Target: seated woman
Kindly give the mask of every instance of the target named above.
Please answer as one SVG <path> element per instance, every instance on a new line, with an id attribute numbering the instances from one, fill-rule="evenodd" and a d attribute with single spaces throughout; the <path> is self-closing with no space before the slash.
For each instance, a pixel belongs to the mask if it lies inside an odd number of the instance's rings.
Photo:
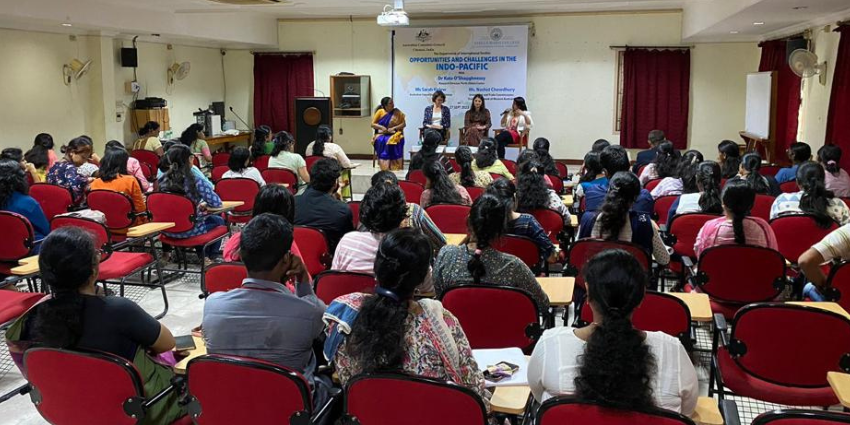
<path id="1" fill-rule="evenodd" d="M 436 90 L 432 96 L 432 104 L 427 106 L 424 111 L 423 124 L 423 128 L 436 130 L 441 135 L 441 140 L 447 140 L 451 126 L 451 113 L 450 108 L 444 105 L 446 98 L 445 94 L 440 90 Z"/>
<path id="2" fill-rule="evenodd" d="M 741 161 L 741 155 L 739 145 L 732 141 L 728 140 L 725 140 L 718 144 L 718 163 L 720 164 L 722 172 L 722 178 L 726 179 L 730 179 L 736 176 L 739 172 L 739 168 Z"/>
<path id="3" fill-rule="evenodd" d="M 85 199 L 85 192 L 92 178 L 79 174 L 77 168 L 87 163 L 92 156 L 93 148 L 91 139 L 84 137 L 78 137 L 70 141 L 67 146 L 62 146 L 61 151 L 64 155 L 62 159 L 54 164 L 52 168 L 48 172 L 46 180 L 48 183 L 67 188 L 71 191 L 74 205 L 81 205 Z"/>
<path id="4" fill-rule="evenodd" d="M 673 174 L 662 179 L 650 193 L 653 199 L 657 199 L 663 196 L 680 195 L 684 192 L 685 186 L 689 186 L 692 193 L 695 186 L 695 176 L 696 168 L 703 160 L 703 156 L 699 151 L 693 150 L 688 150 L 682 157 L 677 166 L 676 170 Z"/>
<path id="5" fill-rule="evenodd" d="M 832 191 L 836 197 L 850 197 L 850 175 L 843 169 L 839 166 L 842 155 L 842 151 L 840 147 L 836 145 L 825 145 L 817 151 L 818 161 L 826 170 L 825 177 L 825 185 L 826 189 Z"/>
<path id="6" fill-rule="evenodd" d="M 194 156 L 198 158 L 200 167 L 203 168 L 207 167 L 212 161 L 212 157 L 210 149 L 207 143 L 204 139 L 206 137 L 203 126 L 197 123 L 191 125 L 185 130 L 184 130 L 179 139 L 182 144 L 188 146 Z"/>
<path id="7" fill-rule="evenodd" d="M 583 197 L 585 192 L 590 188 L 594 186 L 606 185 L 608 180 L 602 168 L 600 157 L 600 152 L 592 151 L 585 155 L 582 168 L 583 172 L 578 178 L 575 188 L 575 198 L 579 199 Z"/>
<path id="8" fill-rule="evenodd" d="M 497 156 L 495 139 L 490 138 L 486 138 L 480 141 L 477 153 L 475 155 L 475 160 L 472 165 L 472 171 L 483 171 L 492 174 L 497 174 L 513 181 L 514 177 L 508 170 L 502 162 Z"/>
<path id="9" fill-rule="evenodd" d="M 145 198 L 138 180 L 134 177 L 128 174 L 127 168 L 128 152 L 122 147 L 107 147 L 99 172 L 99 177 L 91 183 L 91 190 L 109 190 L 121 193 L 128 196 L 132 200 L 134 213 L 142 213 L 147 210 Z M 141 224 L 147 221 L 145 217 L 140 216 L 135 219 L 133 225 Z M 115 231 L 115 233 L 126 233 L 126 231 Z"/>
<path id="10" fill-rule="evenodd" d="M 544 170 L 544 174 L 553 178 L 561 178 L 558 170 L 552 157 L 549 152 L 550 146 L 550 142 L 545 138 L 541 137 L 534 140 L 532 147 L 532 151 L 536 154 L 538 159 L 543 166 Z"/>
<path id="11" fill-rule="evenodd" d="M 498 158 L 501 159 L 505 158 L 505 150 L 508 144 L 521 144 L 523 136 L 527 134 L 533 126 L 533 121 L 527 107 L 524 97 L 517 97 L 513 99 L 512 105 L 510 110 L 506 110 L 502 115 L 501 122 L 503 129 L 495 138 L 498 148 Z"/>
<path id="12" fill-rule="evenodd" d="M 668 177 L 678 177 L 676 174 L 681 158 L 680 154 L 674 147 L 672 142 L 668 141 L 664 141 L 657 146 L 657 154 L 654 160 L 644 168 L 639 177 L 641 186 L 645 186 L 650 180 L 661 179 Z"/>
<path id="13" fill-rule="evenodd" d="M 254 160 L 264 155 L 270 155 L 274 148 L 274 144 L 272 140 L 272 132 L 269 126 L 261 125 L 254 129 L 252 143 L 250 149 L 251 156 Z"/>
<path id="14" fill-rule="evenodd" d="M 426 178 L 426 185 L 420 200 L 420 204 L 424 209 L 433 204 L 448 204 L 471 205 L 472 201 L 470 195 L 463 186 L 454 184 L 449 178 L 441 164 L 435 160 L 424 164 L 423 173 Z"/>
<path id="15" fill-rule="evenodd" d="M 334 363 L 343 387 L 357 375 L 389 370 L 398 370 L 412 374 L 456 383 L 475 391 L 489 407 L 490 394 L 486 391 L 484 378 L 479 370 L 468 341 L 456 317 L 434 299 L 414 299 L 415 289 L 420 286 L 428 274 L 431 256 L 428 240 L 415 229 L 397 229 L 387 234 L 382 240 L 378 249 L 374 267 L 377 283 L 374 294 L 354 293 L 339 297 L 330 304 L 324 318 L 328 324 L 324 352 L 325 358 Z"/>
<path id="16" fill-rule="evenodd" d="M 435 289 L 438 295 L 450 287 L 466 284 L 489 284 L 513 287 L 527 291 L 535 301 L 541 311 L 547 311 L 549 307 L 549 300 L 547 295 L 542 289 L 528 266 L 515 256 L 495 250 L 492 246 L 505 232 L 505 224 L 508 219 L 507 210 L 500 199 L 490 194 L 484 194 L 475 201 L 467 221 L 469 235 L 461 246 L 447 245 L 441 249 L 435 262 L 433 276 Z"/>
<path id="17" fill-rule="evenodd" d="M 145 150 L 153 152 L 162 157 L 164 154 L 162 144 L 159 138 L 160 124 L 154 121 L 150 121 L 143 125 L 143 127 L 138 130 L 139 138 L 132 144 L 132 150 Z"/>
<path id="18" fill-rule="evenodd" d="M 128 154 L 126 167 L 127 171 L 127 174 L 136 178 L 143 192 L 146 193 L 153 190 L 153 185 L 148 181 L 143 172 L 139 161 Z M 116 140 L 112 140 L 106 143 L 106 149 L 122 149 L 126 151 L 124 144 Z"/>
<path id="19" fill-rule="evenodd" d="M 657 263 L 661 265 L 667 265 L 670 261 L 670 255 L 659 234 L 658 226 L 652 221 L 650 214 L 630 210 L 641 191 L 640 184 L 637 177 L 629 171 L 622 171 L 617 173 L 611 178 L 608 190 L 603 204 L 597 213 L 593 213 L 586 226 L 582 225 L 580 237 L 584 238 L 588 237 L 612 241 L 620 241 L 631 242 L 643 247 L 646 252 L 651 254 Z"/>
<path id="20" fill-rule="evenodd" d="M 771 208 L 770 215 L 771 220 L 777 217 L 790 214 L 809 214 L 814 216 L 820 227 L 828 228 L 834 221 L 840 225 L 850 223 L 850 210 L 840 198 L 835 197 L 833 193 L 825 188 L 825 171 L 818 163 L 808 162 L 801 165 L 797 170 L 796 182 L 802 191 L 794 193 L 782 193 L 775 200 Z"/>
<path id="21" fill-rule="evenodd" d="M 33 147 L 24 154 L 24 158 L 26 162 L 31 164 L 36 168 L 36 172 L 33 176 L 34 182 L 45 182 L 48 170 L 57 162 L 57 157 L 54 151 L 54 142 L 52 136 L 46 133 L 40 133 L 35 138 Z"/>
<path id="22" fill-rule="evenodd" d="M 156 178 L 159 180 L 169 168 L 170 164 L 169 164 L 167 155 L 164 155 L 160 160 Z M 210 185 L 214 187 L 214 185 L 208 177 L 198 167 L 193 164 L 191 168 L 191 172 L 195 178 L 205 181 Z M 167 153 L 170 148 L 180 144 L 174 141 L 167 141 L 163 143 L 163 150 Z"/>
<path id="23" fill-rule="evenodd" d="M 207 208 L 222 208 L 222 202 L 219 196 L 215 193 L 214 188 L 208 181 L 196 178 L 192 171 L 191 152 L 188 146 L 177 144 L 168 149 L 164 158 L 168 167 L 167 171 L 158 179 L 158 186 L 160 190 L 182 194 L 197 204 L 196 219 L 194 229 L 181 233 L 162 232 L 168 236 L 174 238 L 180 238 L 184 239 L 204 234 L 217 227 L 225 225 L 224 219 L 220 215 L 207 213 Z M 221 244 L 220 240 L 209 245 L 204 253 L 202 245 L 195 248 L 199 257 L 205 257 L 205 262 L 211 264 L 213 259 L 218 255 Z"/>
<path id="24" fill-rule="evenodd" d="M 473 96 L 471 107 L 464 115 L 464 140 L 461 141 L 461 145 L 467 145 L 477 147 L 482 139 L 486 138 L 492 125 L 490 111 L 486 108 L 484 98 L 480 93 Z"/>
<path id="25" fill-rule="evenodd" d="M 486 189 L 486 193 L 496 196 L 501 200 L 508 212 L 508 219 L 506 227 L 506 233 L 516 235 L 528 237 L 536 244 L 540 252 L 542 258 L 554 262 L 557 253 L 555 247 L 550 238 L 535 218 L 529 214 L 523 214 L 516 212 L 516 187 L 512 181 L 505 179 L 499 179 L 494 182 Z"/>
<path id="26" fill-rule="evenodd" d="M 543 166 L 535 160 L 531 160 L 522 163 L 519 168 L 517 183 L 517 210 L 523 212 L 528 212 L 538 209 L 550 209 L 560 214 L 565 226 L 569 226 L 571 221 L 569 210 L 564 204 L 560 196 L 546 184 L 545 177 L 543 173 Z"/>
<path id="27" fill-rule="evenodd" d="M 789 181 L 793 181 L 796 179 L 798 168 L 803 164 L 811 160 L 811 149 L 808 144 L 800 142 L 794 142 L 786 151 L 788 159 L 792 162 L 793 166 L 780 169 L 775 176 L 777 183 L 781 184 Z"/>
<path id="28" fill-rule="evenodd" d="M 728 182 L 722 193 L 722 203 L 724 216 L 706 222 L 700 230 L 697 236 L 694 248 L 695 253 L 698 258 L 704 250 L 714 246 L 730 244 L 743 244 L 766 247 L 776 250 L 778 247 L 774 232 L 766 221 L 758 217 L 750 217 L 749 214 L 755 201 L 755 191 L 748 182 L 741 180 L 735 180 Z"/>
<path id="29" fill-rule="evenodd" d="M 406 126 L 405 114 L 395 107 L 393 100 L 389 97 L 383 97 L 373 117 L 371 126 L 375 131 L 372 142 L 381 170 L 389 170 L 396 171 L 403 169 L 404 155 L 404 144 L 405 140 L 403 131 Z"/>
<path id="30" fill-rule="evenodd" d="M 433 249 L 433 257 L 435 257 L 439 251 L 447 242 L 444 235 L 421 206 L 417 203 L 406 201 L 407 207 L 406 217 L 402 222 L 399 227 L 404 228 L 414 228 L 422 232 L 429 240 Z M 385 185 L 398 186 L 398 178 L 392 171 L 380 171 L 371 177 L 371 188 L 380 185 Z M 362 222 L 357 230 L 362 231 L 368 231 Z"/>
<path id="31" fill-rule="evenodd" d="M 460 172 L 448 174 L 450 179 L 455 185 L 460 185 L 464 187 L 477 187 L 486 188 L 493 180 L 489 173 L 485 171 L 473 171 L 473 158 L 470 147 L 465 146 L 459 146 L 455 153 L 455 160 L 460 168 Z"/>
<path id="32" fill-rule="evenodd" d="M 268 168 L 282 168 L 291 170 L 296 174 L 298 182 L 298 194 L 303 193 L 310 181 L 310 177 L 304 157 L 294 152 L 295 146 L 295 140 L 291 134 L 285 131 L 281 131 L 274 136 L 274 142 L 275 146 L 268 164 Z"/>
<path id="33" fill-rule="evenodd" d="M 435 161 L 439 162 L 448 173 L 453 173 L 453 170 L 447 157 L 437 151 L 442 140 L 442 137 L 438 131 L 429 128 L 424 131 L 424 136 L 421 149 L 412 155 L 409 166 L 409 171 L 418 170 L 422 169 L 426 163 Z"/>
<path id="34" fill-rule="evenodd" d="M 343 150 L 341 146 L 333 142 L 333 133 L 330 127 L 326 125 L 320 125 L 317 130 L 316 140 L 307 145 L 305 152 L 310 156 L 322 156 L 336 160 L 342 168 L 353 168 L 353 165 Z"/>
<path id="35" fill-rule="evenodd" d="M 643 410 L 653 406 L 691 416 L 696 406 L 699 392 L 697 373 L 688 354 L 678 339 L 662 332 L 646 332 L 636 329 L 631 322 L 632 315 L 644 299 L 648 276 L 634 256 L 624 250 L 607 250 L 593 257 L 583 269 L 588 291 L 588 305 L 593 313 L 593 322 L 584 328 L 558 327 L 545 331 L 537 343 L 528 364 L 528 382 L 536 401 L 541 403 L 549 398 L 562 395 L 574 395 L 580 400 L 611 408 L 629 410 Z"/>
<path id="36" fill-rule="evenodd" d="M 722 205 L 720 195 L 721 191 L 720 187 L 721 175 L 720 165 L 713 161 L 706 161 L 696 165 L 696 172 L 694 178 L 695 186 L 695 190 L 689 186 L 684 186 L 684 193 L 672 204 L 668 214 L 667 223 L 669 224 L 674 216 L 689 213 L 695 213 L 702 212 L 710 214 L 718 214 L 722 213 Z"/>
<path id="37" fill-rule="evenodd" d="M 170 386 L 174 373 L 170 367 L 150 356 L 171 351 L 175 346 L 175 340 L 170 331 L 131 300 L 116 296 L 96 296 L 95 284 L 98 274 L 100 253 L 93 236 L 83 229 L 70 226 L 56 229 L 44 240 L 39 258 L 39 267 L 42 280 L 50 289 L 51 294 L 14 322 L 5 334 L 12 358 L 25 375 L 24 352 L 31 347 L 47 347 L 74 350 L 78 349 L 95 350 L 118 356 L 132 363 L 139 372 L 144 384 L 144 394 L 151 396 Z M 181 393 L 174 391 L 146 411 L 145 424 L 168 425 L 183 415 L 182 407 L 178 403 Z"/>
<path id="38" fill-rule="evenodd" d="M 247 178 L 255 181 L 261 186 L 265 186 L 266 183 L 258 169 L 250 165 L 251 163 L 251 155 L 249 149 L 241 146 L 233 149 L 228 160 L 228 166 L 229 170 L 222 175 L 222 179 L 239 178 Z"/>
<path id="39" fill-rule="evenodd" d="M 761 175 L 760 172 L 762 160 L 760 156 L 756 153 L 748 153 L 743 156 L 740 162 L 739 171 L 738 175 L 727 181 L 742 179 L 748 182 L 755 190 L 757 194 L 762 194 L 771 196 L 775 196 L 781 193 L 779 186 L 773 177 Z"/>
<path id="40" fill-rule="evenodd" d="M 0 151 L 0 159 L 9 159 L 14 161 L 19 164 L 23 171 L 28 174 L 33 178 L 34 183 L 38 183 L 39 173 L 38 169 L 31 163 L 27 162 L 24 158 L 23 151 L 19 148 L 13 147 L 11 148 L 6 148 Z"/>
<path id="41" fill-rule="evenodd" d="M 9 159 L 1 159 L 0 164 L 0 210 L 16 213 L 26 218 L 33 227 L 35 241 L 41 241 L 50 231 L 50 225 L 39 203 L 29 195 L 29 188 L 24 171 L 16 161 Z M 35 245 L 32 253 L 38 253 L 39 245 Z"/>

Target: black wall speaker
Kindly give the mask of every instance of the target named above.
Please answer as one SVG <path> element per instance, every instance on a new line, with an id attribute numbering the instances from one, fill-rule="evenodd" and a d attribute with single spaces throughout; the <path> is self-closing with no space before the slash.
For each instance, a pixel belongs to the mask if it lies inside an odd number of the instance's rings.
<path id="1" fill-rule="evenodd" d="M 138 67 L 138 62 L 137 49 L 133 48 L 121 48 L 121 61 L 122 67 L 126 67 L 133 68 Z"/>
<path id="2" fill-rule="evenodd" d="M 299 97 L 295 99 L 295 126 L 296 152 L 308 157 L 309 153 L 304 153 L 308 144 L 315 140 L 318 127 L 323 124 L 330 126 L 332 119 L 330 98 L 324 97 Z"/>

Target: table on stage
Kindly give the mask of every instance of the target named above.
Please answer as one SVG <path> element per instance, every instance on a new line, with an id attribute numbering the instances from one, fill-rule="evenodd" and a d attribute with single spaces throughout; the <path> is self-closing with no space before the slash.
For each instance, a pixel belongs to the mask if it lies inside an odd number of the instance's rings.
<path id="1" fill-rule="evenodd" d="M 223 150 L 228 150 L 231 143 L 244 143 L 249 146 L 251 139 L 251 132 L 241 132 L 237 135 L 226 135 L 224 134 L 216 136 L 210 136 L 205 139 L 211 151 L 217 146 L 223 146 Z"/>

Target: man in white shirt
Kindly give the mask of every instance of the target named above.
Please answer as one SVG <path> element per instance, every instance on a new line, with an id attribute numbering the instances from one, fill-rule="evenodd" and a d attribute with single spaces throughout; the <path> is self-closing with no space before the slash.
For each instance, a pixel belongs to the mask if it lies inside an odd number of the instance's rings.
<path id="1" fill-rule="evenodd" d="M 813 301 L 825 301 L 824 291 L 827 289 L 827 277 L 821 269 L 821 265 L 834 259 L 846 259 L 850 258 L 850 224 L 846 224 L 830 233 L 819 242 L 802 254 L 798 259 L 798 263 L 809 283 L 807 283 L 803 290 L 803 296 L 809 298 Z"/>

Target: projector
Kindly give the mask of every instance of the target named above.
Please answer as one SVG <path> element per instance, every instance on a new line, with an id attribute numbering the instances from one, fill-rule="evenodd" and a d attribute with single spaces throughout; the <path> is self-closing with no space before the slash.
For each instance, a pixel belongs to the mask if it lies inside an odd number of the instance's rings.
<path id="1" fill-rule="evenodd" d="M 377 24 L 381 26 L 391 27 L 402 26 L 409 26 L 409 18 L 406 12 L 402 10 L 392 9 L 394 10 L 385 11 L 377 16 Z"/>

